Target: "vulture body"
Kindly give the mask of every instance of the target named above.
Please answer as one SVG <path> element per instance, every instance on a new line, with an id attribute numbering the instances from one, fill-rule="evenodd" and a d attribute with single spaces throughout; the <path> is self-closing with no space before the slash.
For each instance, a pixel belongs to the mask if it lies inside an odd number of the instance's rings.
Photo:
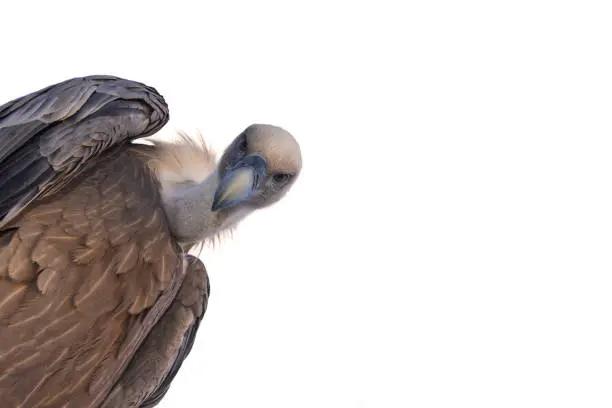
<path id="1" fill-rule="evenodd" d="M 178 143 L 136 144 L 133 140 L 155 134 L 169 119 L 168 107 L 157 90 L 140 83 L 110 76 L 91 76 L 62 82 L 0 106 L 0 406 L 26 408 L 91 408 L 154 407 L 163 397 L 193 344 L 200 320 L 205 312 L 210 289 L 206 268 L 199 259 L 186 253 L 190 247 L 231 228 L 253 211 L 276 202 L 288 191 L 301 170 L 301 154 L 296 140 L 283 129 L 268 125 L 252 125 L 239 135 L 218 161 L 206 147 L 185 139 Z"/>

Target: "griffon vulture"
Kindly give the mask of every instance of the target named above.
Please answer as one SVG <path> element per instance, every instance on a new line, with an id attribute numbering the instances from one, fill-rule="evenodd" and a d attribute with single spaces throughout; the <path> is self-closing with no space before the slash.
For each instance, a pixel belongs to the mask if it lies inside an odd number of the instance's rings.
<path id="1" fill-rule="evenodd" d="M 0 406 L 9 408 L 90 408 L 153 407 L 160 401 L 191 348 L 209 296 L 207 271 L 199 259 L 186 253 L 190 247 L 231 228 L 251 212 L 280 200 L 301 173 L 301 155 L 298 143 L 286 130 L 270 125 L 251 125 L 234 140 L 219 160 L 204 146 L 184 138 L 176 143 L 132 143 L 136 139 L 152 135 L 165 125 L 169 116 L 164 98 L 154 89 L 143 84 L 111 76 L 92 76 L 65 81 L 0 106 Z"/>

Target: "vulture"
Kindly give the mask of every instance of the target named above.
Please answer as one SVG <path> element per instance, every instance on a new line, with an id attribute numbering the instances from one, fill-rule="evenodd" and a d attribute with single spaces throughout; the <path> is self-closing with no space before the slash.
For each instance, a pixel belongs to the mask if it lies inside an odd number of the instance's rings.
<path id="1" fill-rule="evenodd" d="M 138 140 L 155 134 L 169 121 L 169 109 L 163 97 L 149 85 L 112 76 L 88 76 L 63 81 L 0 106 L 0 406 L 14 408 L 112 408 L 156 406 L 164 396 L 192 346 L 209 298 L 210 288 L 206 268 L 199 258 L 189 254 L 190 249 L 231 229 L 251 213 L 277 202 L 287 193 L 300 174 L 302 159 L 299 145 L 292 135 L 277 125 L 251 124 L 235 138 L 218 159 L 202 140 L 196 141 L 184 135 L 173 142 Z"/>

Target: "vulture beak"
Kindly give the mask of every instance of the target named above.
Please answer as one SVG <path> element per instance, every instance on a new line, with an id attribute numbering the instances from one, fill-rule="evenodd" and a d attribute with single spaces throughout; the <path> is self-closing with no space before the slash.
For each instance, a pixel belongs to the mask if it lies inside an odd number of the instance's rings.
<path id="1" fill-rule="evenodd" d="M 215 194 L 212 206 L 212 211 L 215 211 L 232 207 L 247 200 L 256 193 L 267 171 L 267 165 L 265 160 L 259 155 L 249 155 L 240 160 L 236 165 L 227 171 L 220 182 Z"/>

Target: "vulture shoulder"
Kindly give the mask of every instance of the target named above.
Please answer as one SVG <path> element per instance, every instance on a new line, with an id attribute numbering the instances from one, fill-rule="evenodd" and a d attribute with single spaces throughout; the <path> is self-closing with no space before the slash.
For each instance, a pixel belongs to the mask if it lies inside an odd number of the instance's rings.
<path id="1" fill-rule="evenodd" d="M 124 145 L 128 141 L 151 134 L 165 124 L 169 116 L 163 98 L 153 89 L 134 82 L 111 77 L 89 77 L 64 82 L 0 106 L 0 296 L 0 400 L 3 406 L 27 408 L 92 408 L 100 405 L 125 371 L 140 345 L 180 292 L 186 265 L 182 251 L 171 236 L 159 195 L 158 182 L 144 160 Z"/>

